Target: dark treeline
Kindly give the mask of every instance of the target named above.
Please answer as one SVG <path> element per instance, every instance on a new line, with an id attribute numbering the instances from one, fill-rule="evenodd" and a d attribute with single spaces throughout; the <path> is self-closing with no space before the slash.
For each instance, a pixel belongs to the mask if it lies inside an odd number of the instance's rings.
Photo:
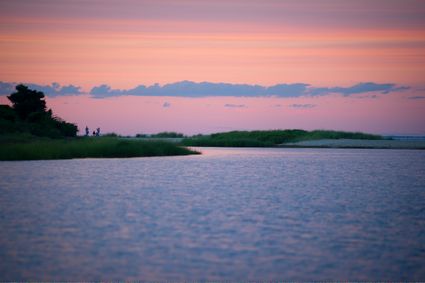
<path id="1" fill-rule="evenodd" d="M 181 133 L 173 132 L 162 132 L 155 134 L 151 134 L 150 137 L 153 138 L 182 138 L 185 136 Z"/>
<path id="2" fill-rule="evenodd" d="M 44 101 L 45 96 L 43 92 L 29 89 L 27 86 L 21 84 L 16 86 L 16 91 L 7 97 L 12 104 L 12 107 L 5 105 L 0 105 L 0 134 L 19 133 L 27 133 L 34 136 L 55 138 L 70 137 L 75 137 L 77 133 L 78 129 L 75 124 L 69 123 L 56 116 L 54 116 L 51 109 L 47 109 L 45 99 Z"/>

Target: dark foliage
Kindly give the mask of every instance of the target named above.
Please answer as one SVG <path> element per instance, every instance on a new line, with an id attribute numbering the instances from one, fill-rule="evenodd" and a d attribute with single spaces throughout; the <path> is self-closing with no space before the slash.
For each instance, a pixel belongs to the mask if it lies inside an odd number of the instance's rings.
<path id="1" fill-rule="evenodd" d="M 72 137 L 76 136 L 78 129 L 76 125 L 65 121 L 57 117 L 54 117 L 51 110 L 46 110 L 46 103 L 44 100 L 44 93 L 29 88 L 21 84 L 16 87 L 16 92 L 7 97 L 12 103 L 12 108 L 6 105 L 0 105 L 0 134 L 15 133 L 28 133 L 36 136 L 56 138 L 67 137 Z"/>
<path id="2" fill-rule="evenodd" d="M 12 93 L 8 98 L 13 104 L 13 108 L 16 112 L 20 118 L 25 120 L 30 114 L 37 113 L 42 113 L 46 112 L 46 103 L 44 99 L 44 93 L 39 91 L 29 89 L 27 86 L 20 84 L 16 86 L 16 92 Z"/>
<path id="3" fill-rule="evenodd" d="M 119 137 L 119 135 L 113 132 L 109 133 L 107 133 L 102 136 L 106 137 Z"/>
<path id="4" fill-rule="evenodd" d="M 153 134 L 149 137 L 156 138 L 182 138 L 185 136 L 181 133 L 171 132 L 159 132 L 161 133 Z"/>
<path id="5" fill-rule="evenodd" d="M 56 118 L 53 119 L 55 124 L 56 129 L 58 129 L 58 130 L 62 136 L 67 137 L 74 137 L 78 131 L 78 127 L 74 124 L 66 122 L 61 119 L 56 117 Z"/>
<path id="6" fill-rule="evenodd" d="M 1 119 L 13 122 L 16 121 L 17 117 L 16 113 L 10 106 L 6 105 L 0 105 L 0 119 Z"/>

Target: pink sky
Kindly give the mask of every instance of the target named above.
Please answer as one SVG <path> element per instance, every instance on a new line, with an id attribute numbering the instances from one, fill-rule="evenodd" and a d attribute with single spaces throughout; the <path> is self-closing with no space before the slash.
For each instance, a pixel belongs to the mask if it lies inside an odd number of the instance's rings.
<path id="1" fill-rule="evenodd" d="M 163 131 L 177 131 L 191 134 L 238 130 L 273 129 L 300 128 L 308 130 L 319 129 L 329 129 L 355 131 L 364 131 L 385 134 L 425 134 L 425 131 L 417 131 L 425 126 L 424 110 L 425 101 L 414 103 L 402 96 L 395 98 L 383 95 L 376 98 L 348 98 L 336 96 L 309 98 L 221 98 L 220 97 L 206 98 L 146 97 L 134 97 L 130 96 L 104 99 L 94 99 L 87 97 L 64 97 L 49 99 L 47 103 L 67 120 L 76 122 L 83 128 L 87 122 L 90 128 L 101 126 L 103 132 L 118 132 L 123 134 L 152 133 Z M 109 114 L 93 116 L 93 111 Z"/>
<path id="2" fill-rule="evenodd" d="M 349 86 L 363 82 L 388 83 L 411 87 L 408 91 L 366 94 L 345 97 L 334 94 L 318 97 L 274 98 L 215 97 L 193 98 L 159 97 L 119 97 L 94 99 L 86 95 L 48 98 L 48 103 L 58 115 L 83 127 L 87 125 L 125 134 L 171 130 L 187 133 L 210 132 L 239 129 L 261 129 L 284 128 L 359 130 L 380 133 L 408 133 L 425 134 L 425 99 L 419 98 L 425 95 L 425 2 L 418 0 L 367 0 L 355 1 L 341 0 L 279 1 L 275 0 L 181 1 L 161 0 L 89 1 L 18 0 L 0 2 L 0 81 L 45 84 L 57 82 L 63 85 L 73 84 L 81 87 L 86 94 L 93 87 L 104 83 L 119 89 L 156 83 L 165 84 L 183 80 L 270 85 L 281 83 L 305 83 L 320 87 Z M 302 105 L 311 104 L 315 107 L 288 107 L 294 104 Z M 225 107 L 226 103 L 246 107 Z M 378 98 L 357 98 L 374 95 Z M 163 107 L 164 102 L 170 103 L 171 107 Z"/>

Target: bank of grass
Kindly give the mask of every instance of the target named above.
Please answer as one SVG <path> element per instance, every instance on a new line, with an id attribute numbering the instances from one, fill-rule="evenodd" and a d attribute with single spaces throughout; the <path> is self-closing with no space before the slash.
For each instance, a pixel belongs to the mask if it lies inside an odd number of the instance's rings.
<path id="1" fill-rule="evenodd" d="M 171 143 L 160 141 L 151 141 L 129 140 L 111 137 L 93 137 L 81 138 L 59 139 L 33 139 L 31 140 L 19 137 L 11 137 L 0 139 L 0 160 L 37 160 L 60 159 L 83 158 L 116 158 L 137 157 L 168 156 L 197 154 L 199 153 L 188 149 Z"/>
<path id="2" fill-rule="evenodd" d="M 284 143 L 304 141 L 309 140 L 332 139 L 352 139 L 375 140 L 380 140 L 384 138 L 378 135 L 356 132 L 333 131 L 327 130 L 319 130 L 309 131 L 294 129 L 292 130 L 280 130 L 258 131 L 234 131 L 221 133 L 217 133 L 209 135 L 200 135 L 184 139 L 182 142 L 183 145 L 192 146 L 203 146 L 226 147 L 272 147 Z"/>

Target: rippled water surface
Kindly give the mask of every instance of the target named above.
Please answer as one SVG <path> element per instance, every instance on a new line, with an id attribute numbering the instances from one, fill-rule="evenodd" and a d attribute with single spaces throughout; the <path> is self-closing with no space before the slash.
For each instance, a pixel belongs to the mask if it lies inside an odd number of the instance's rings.
<path id="1" fill-rule="evenodd" d="M 407 150 L 291 149 L 203 149 L 202 156 L 121 159 L 92 159 L 41 161 L 0 162 L 0 280 L 116 280 L 120 279 L 173 280 L 425 280 L 425 151 Z"/>

